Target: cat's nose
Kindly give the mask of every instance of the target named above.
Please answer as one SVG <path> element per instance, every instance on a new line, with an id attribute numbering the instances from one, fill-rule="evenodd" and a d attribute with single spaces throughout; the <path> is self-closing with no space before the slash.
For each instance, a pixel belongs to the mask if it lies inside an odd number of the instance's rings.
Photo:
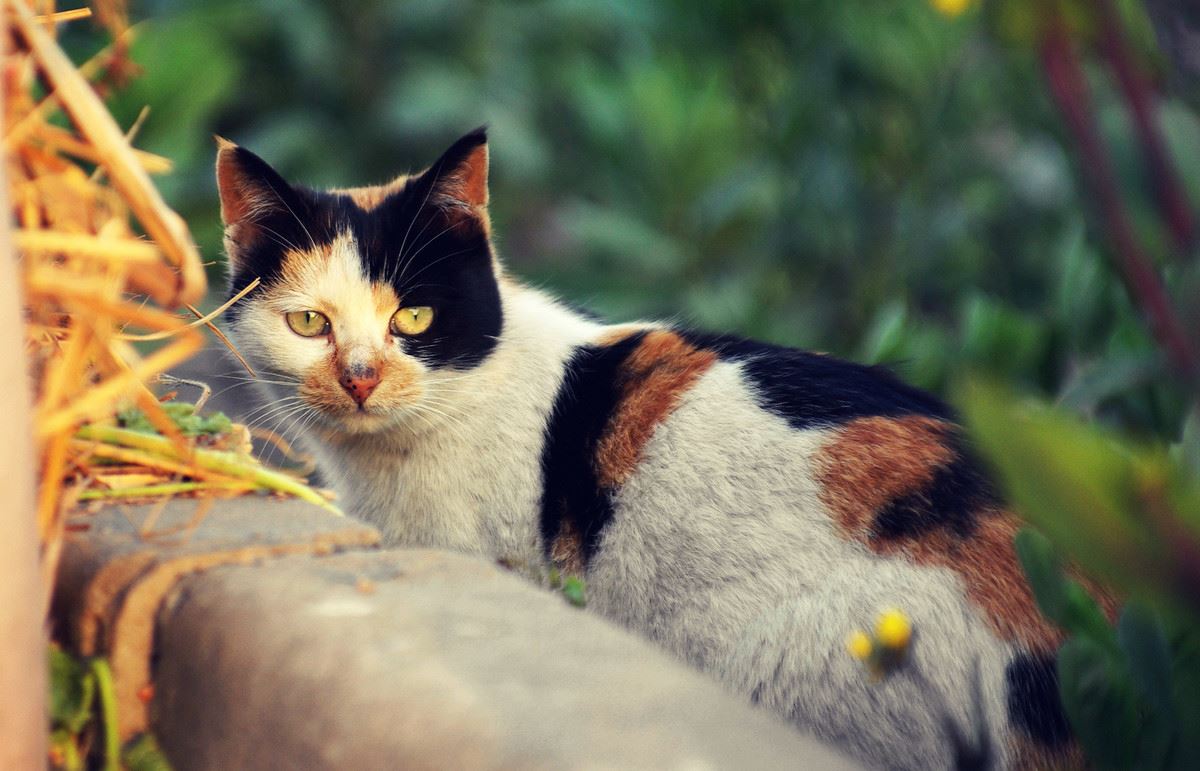
<path id="1" fill-rule="evenodd" d="M 381 379 L 376 368 L 362 366 L 354 366 L 344 370 L 339 382 L 349 395 L 361 406 L 376 388 Z"/>

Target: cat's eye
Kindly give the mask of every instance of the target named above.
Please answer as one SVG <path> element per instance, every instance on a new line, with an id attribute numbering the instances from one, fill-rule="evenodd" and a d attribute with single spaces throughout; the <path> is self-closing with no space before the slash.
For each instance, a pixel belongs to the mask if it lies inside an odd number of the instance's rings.
<path id="1" fill-rule="evenodd" d="M 434 312 L 432 307 L 427 306 L 402 307 L 394 313 L 389 324 L 390 329 L 393 334 L 411 336 L 418 335 L 428 330 L 432 323 Z"/>
<path id="2" fill-rule="evenodd" d="M 298 335 L 305 337 L 314 337 L 329 334 L 331 327 L 328 318 L 320 312 L 309 310 L 288 312 L 285 317 L 289 328 Z"/>

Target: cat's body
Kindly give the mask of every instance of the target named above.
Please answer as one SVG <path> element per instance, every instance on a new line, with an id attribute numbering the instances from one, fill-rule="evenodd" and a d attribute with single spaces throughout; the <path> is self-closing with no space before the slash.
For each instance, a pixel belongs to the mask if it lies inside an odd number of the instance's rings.
<path id="1" fill-rule="evenodd" d="M 277 398 L 294 400 L 309 443 L 348 511 L 379 526 L 391 543 L 437 546 L 528 563 L 546 561 L 587 579 L 588 607 L 656 641 L 741 694 L 879 767 L 945 768 L 955 764 L 954 730 L 1002 767 L 1064 756 L 1071 746 L 1056 696 L 1051 655 L 1058 638 L 1039 618 L 1011 550 L 1014 521 L 1001 510 L 943 405 L 884 372 L 812 354 L 648 323 L 605 326 L 506 276 L 491 250 L 486 212 L 486 144 L 478 132 L 459 141 L 429 172 L 382 188 L 322 194 L 291 187 L 249 152 L 224 144 L 218 164 L 234 289 L 265 279 L 234 317 L 233 331 Z M 888 606 L 903 608 L 916 628 L 910 666 L 877 683 L 845 650 L 846 636 Z M 427 330 L 399 333 L 387 319 L 399 307 L 432 312 Z M 284 316 L 302 311 L 316 312 L 298 332 Z M 977 711 L 984 719 L 986 737 L 974 732 Z"/>

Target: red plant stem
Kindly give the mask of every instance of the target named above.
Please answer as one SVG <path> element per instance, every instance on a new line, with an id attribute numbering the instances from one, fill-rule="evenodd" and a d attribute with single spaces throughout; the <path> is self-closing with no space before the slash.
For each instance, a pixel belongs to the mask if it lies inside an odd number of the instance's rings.
<path id="1" fill-rule="evenodd" d="M 1112 0 L 1098 0 L 1097 4 L 1102 28 L 1101 46 L 1132 114 L 1134 128 L 1147 164 L 1156 201 L 1179 249 L 1187 255 L 1195 245 L 1195 232 L 1192 212 L 1186 195 L 1175 172 L 1161 131 L 1155 119 L 1152 91 L 1143 74 L 1136 65 L 1122 30 L 1121 21 Z"/>
<path id="2" fill-rule="evenodd" d="M 1152 333 L 1180 374 L 1193 383 L 1200 382 L 1200 360 L 1184 327 L 1173 309 L 1170 298 L 1151 262 L 1136 239 L 1131 221 L 1121 197 L 1115 175 L 1094 122 L 1086 80 L 1063 25 L 1058 22 L 1049 24 L 1040 43 L 1039 53 L 1052 95 L 1078 150 L 1084 176 L 1093 193 L 1103 222 L 1109 231 L 1113 244 L 1117 268 L 1135 304 L 1145 317 Z"/>

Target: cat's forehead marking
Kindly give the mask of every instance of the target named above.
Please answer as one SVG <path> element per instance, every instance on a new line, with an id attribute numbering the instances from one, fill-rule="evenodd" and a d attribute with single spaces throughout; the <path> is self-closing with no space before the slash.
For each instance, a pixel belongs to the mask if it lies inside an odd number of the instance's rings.
<path id="1" fill-rule="evenodd" d="M 401 175 L 387 184 L 349 188 L 333 189 L 328 192 L 349 197 L 353 203 L 365 212 L 370 212 L 376 209 L 390 196 L 404 189 L 411 178 L 407 175 Z"/>
<path id="2" fill-rule="evenodd" d="M 350 231 L 342 230 L 327 244 L 319 244 L 305 250 L 289 250 L 284 257 L 281 273 L 284 283 L 293 291 L 311 299 L 321 311 L 333 313 L 344 326 L 353 324 L 356 318 L 369 318 L 373 321 L 376 314 L 391 313 L 397 306 L 398 299 L 393 288 L 385 282 L 371 281 L 367 274 L 358 242 Z"/>

